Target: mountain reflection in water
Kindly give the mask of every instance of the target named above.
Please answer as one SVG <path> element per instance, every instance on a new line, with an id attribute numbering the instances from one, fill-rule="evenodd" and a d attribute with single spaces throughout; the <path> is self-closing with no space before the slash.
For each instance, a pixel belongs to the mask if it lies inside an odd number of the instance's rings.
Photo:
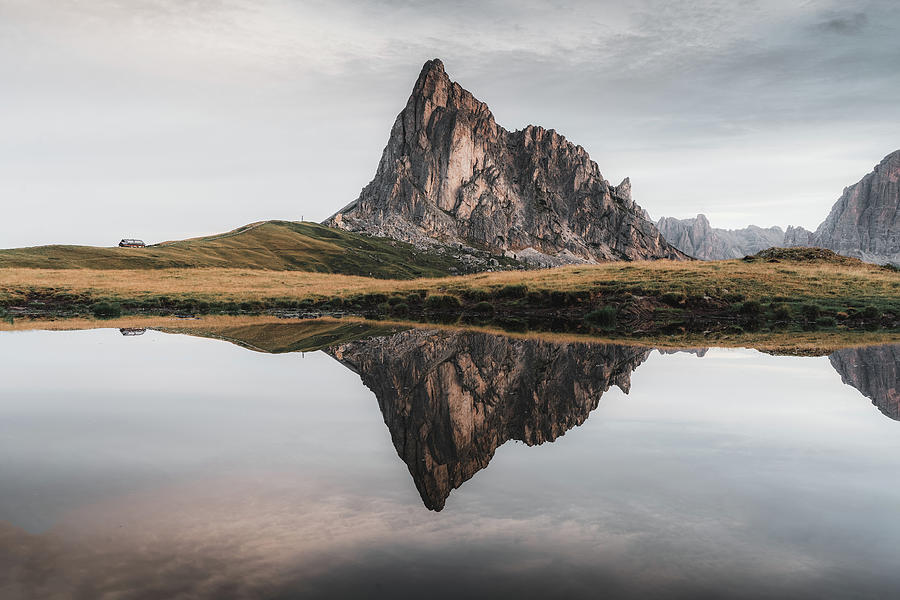
<path id="1" fill-rule="evenodd" d="M 900 469 L 900 426 L 880 414 L 898 420 L 898 344 L 844 349 L 819 358 L 775 357 L 747 350 L 695 349 L 654 351 L 636 346 L 514 337 L 462 330 L 424 330 L 347 321 L 233 326 L 192 332 L 216 341 L 149 331 L 134 340 L 113 331 L 0 333 L 4 377 L 0 379 L 0 598 L 105 598 L 564 597 L 673 598 L 702 597 L 887 598 L 900 592 L 900 529 L 891 517 L 900 495 L 889 474 Z"/>
<path id="2" fill-rule="evenodd" d="M 651 354 L 646 347 L 608 344 L 566 343 L 511 338 L 487 333 L 410 330 L 390 336 L 357 341 L 328 348 L 327 352 L 360 376 L 364 384 L 374 392 L 398 454 L 407 465 L 426 508 L 441 511 L 450 493 L 490 463 L 496 449 L 509 440 L 519 440 L 530 446 L 551 442 L 584 422 L 599 403 L 603 393 L 615 384 L 627 395 L 631 385 L 631 375 Z M 900 418 L 897 369 L 900 345 L 838 350 L 829 359 L 844 381 L 868 396 L 884 415 L 896 420 Z M 686 352 L 703 358 L 708 348 L 659 351 L 663 354 Z"/>
<path id="3" fill-rule="evenodd" d="M 829 358 L 832 365 L 841 376 L 843 382 L 854 387 L 871 400 L 885 416 L 895 420 L 900 420 L 900 357 L 900 345 L 896 344 L 844 349 L 838 350 L 831 354 Z"/>
<path id="4" fill-rule="evenodd" d="M 509 338 L 485 333 L 411 330 L 384 338 L 353 342 L 330 348 L 327 352 L 361 376 L 363 383 L 374 392 L 400 458 L 406 463 L 427 508 L 441 511 L 449 494 L 489 463 L 496 449 L 510 439 L 519 440 L 530 446 L 551 442 L 586 420 L 607 390 L 615 384 L 625 393 L 629 392 L 631 374 L 651 353 L 646 348 L 600 344 L 566 344 Z"/>

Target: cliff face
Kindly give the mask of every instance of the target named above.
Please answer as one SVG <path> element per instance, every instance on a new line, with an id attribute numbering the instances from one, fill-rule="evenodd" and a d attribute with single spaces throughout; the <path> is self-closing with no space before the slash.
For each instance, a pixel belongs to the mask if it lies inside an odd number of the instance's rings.
<path id="1" fill-rule="evenodd" d="M 448 77 L 440 60 L 426 62 L 406 106 L 396 119 L 373 181 L 363 189 L 358 199 L 325 221 L 325 225 L 423 244 L 455 244 L 515 255 L 521 259 L 547 264 L 609 260 L 660 258 L 684 258 L 681 253 L 667 242 L 632 199 L 628 178 L 616 187 L 609 184 L 583 148 L 572 144 L 555 131 L 533 126 L 511 133 L 498 125 L 488 107 Z"/>
<path id="2" fill-rule="evenodd" d="M 806 245 L 827 248 L 844 255 L 859 258 L 868 262 L 900 264 L 900 149 L 884 158 L 872 171 L 855 184 L 846 188 L 826 219 L 813 233 L 804 239 L 802 230 L 798 239 L 789 239 L 790 245 Z"/>
<path id="3" fill-rule="evenodd" d="M 336 346 L 326 352 L 359 374 L 364 384 L 375 393 L 398 454 L 407 465 L 426 508 L 441 511 L 450 492 L 487 466 L 498 447 L 512 438 L 532 445 L 550 442 L 585 421 L 604 393 L 614 384 L 628 393 L 631 372 L 647 358 L 649 350 L 625 346 L 553 343 L 531 340 L 520 340 L 482 333 L 411 330 L 390 336 Z"/>
<path id="4" fill-rule="evenodd" d="M 832 365 L 840 375 L 843 383 L 850 385 L 872 400 L 873 404 L 886 416 L 895 420 L 900 420 L 900 344 L 869 347 L 841 349 L 831 354 L 829 358 Z"/>
<path id="5" fill-rule="evenodd" d="M 784 242 L 785 233 L 778 227 L 763 228 L 752 225 L 742 229 L 732 230 L 712 228 L 705 215 L 699 214 L 693 219 L 660 218 L 657 227 L 666 240 L 683 252 L 695 258 L 703 260 L 719 260 L 741 258 L 774 246 L 781 246 Z"/>

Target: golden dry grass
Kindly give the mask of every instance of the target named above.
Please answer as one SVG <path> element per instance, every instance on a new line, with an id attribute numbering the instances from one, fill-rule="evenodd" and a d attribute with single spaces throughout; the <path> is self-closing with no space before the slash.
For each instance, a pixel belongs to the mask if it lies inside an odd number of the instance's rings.
<path id="1" fill-rule="evenodd" d="M 93 296 L 139 298 L 150 295 L 187 296 L 211 300 L 250 300 L 277 297 L 301 298 L 325 294 L 332 295 L 371 290 L 392 290 L 402 283 L 398 281 L 374 279 L 354 276 L 296 271 L 270 271 L 251 269 L 200 269 L 112 270 L 72 269 L 68 270 L 38 269 L 0 269 L 0 294 L 14 295 L 28 289 L 76 293 L 88 293 Z"/>
<path id="2" fill-rule="evenodd" d="M 346 296 L 363 293 L 404 293 L 414 290 L 455 293 L 470 289 L 490 290 L 501 286 L 524 284 L 532 291 L 559 291 L 582 290 L 644 293 L 648 292 L 719 296 L 729 293 L 739 293 L 750 299 L 764 300 L 779 296 L 795 299 L 852 299 L 858 304 L 900 301 L 900 274 L 869 265 L 840 265 L 809 263 L 750 263 L 735 260 L 716 262 L 690 262 L 654 261 L 566 267 L 536 271 L 511 271 L 452 277 L 405 280 L 385 280 L 335 274 L 224 268 L 136 270 L 111 270 L 71 269 L 65 270 L 12 268 L 0 269 L 0 301 L 13 302 L 30 290 L 88 294 L 92 297 L 135 299 L 157 295 L 212 301 L 237 301 L 282 298 L 300 299 L 319 296 Z"/>

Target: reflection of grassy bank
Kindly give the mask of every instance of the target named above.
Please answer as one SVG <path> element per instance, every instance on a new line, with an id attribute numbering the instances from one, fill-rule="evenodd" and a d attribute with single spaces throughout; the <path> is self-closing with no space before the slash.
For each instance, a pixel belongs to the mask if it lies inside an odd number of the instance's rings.
<path id="1" fill-rule="evenodd" d="M 270 353 L 309 352 L 360 339 L 393 334 L 409 328 L 399 324 L 358 320 L 315 319 L 308 321 L 295 321 L 232 323 L 225 322 L 215 323 L 200 323 L 185 327 L 182 323 L 169 327 L 158 327 L 162 331 L 221 339 L 237 344 L 252 350 Z"/>
<path id="2" fill-rule="evenodd" d="M 573 334 L 542 332 L 512 332 L 493 327 L 476 327 L 442 324 L 425 324 L 407 321 L 368 321 L 355 318 L 302 320 L 286 320 L 272 317 L 230 316 L 209 316 L 193 319 L 142 316 L 103 320 L 88 319 L 22 320 L 14 324 L 0 323 L 0 331 L 93 329 L 99 327 L 122 328 L 150 328 L 172 333 L 180 333 L 225 340 L 254 350 L 275 353 L 317 350 L 332 345 L 369 337 L 385 335 L 413 327 L 449 330 L 470 330 L 524 339 L 537 339 L 559 343 L 616 343 L 666 349 L 677 349 L 701 347 L 747 347 L 780 354 L 821 355 L 842 348 L 892 343 L 900 343 L 900 334 L 890 332 L 848 331 L 723 333 L 717 334 L 694 334 L 651 335 L 620 337 L 608 335 Z"/>
<path id="3" fill-rule="evenodd" d="M 849 259 L 809 260 L 788 253 L 778 258 L 708 262 L 641 262 L 569 267 L 539 271 L 491 273 L 436 279 L 384 280 L 319 273 L 231 269 L 93 270 L 0 269 L 0 303 L 13 316 L 29 313 L 72 317 L 121 311 L 124 315 L 213 314 L 257 314 L 275 311 L 338 311 L 371 318 L 398 319 L 497 327 L 508 330 L 585 334 L 646 335 L 711 332 L 721 335 L 774 331 L 896 331 L 900 326 L 900 273 Z"/>

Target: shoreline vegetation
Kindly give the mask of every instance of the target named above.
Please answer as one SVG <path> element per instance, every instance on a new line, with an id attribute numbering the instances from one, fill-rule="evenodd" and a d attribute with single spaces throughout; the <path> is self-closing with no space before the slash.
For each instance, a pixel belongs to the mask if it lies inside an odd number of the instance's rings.
<path id="1" fill-rule="evenodd" d="M 334 345 L 367 338 L 388 335 L 413 328 L 449 331 L 474 331 L 519 339 L 538 340 L 557 343 L 600 344 L 618 344 L 666 350 L 691 349 L 708 347 L 749 348 L 773 354 L 815 356 L 826 355 L 838 349 L 900 343 L 900 333 L 884 331 L 851 331 L 761 332 L 718 335 L 711 337 L 700 334 L 682 333 L 667 335 L 648 335 L 624 338 L 599 334 L 573 334 L 529 331 L 517 332 L 489 326 L 475 326 L 394 320 L 373 321 L 354 317 L 335 318 L 329 317 L 297 321 L 271 316 L 210 315 L 189 318 L 149 316 L 132 316 L 109 319 L 83 318 L 59 319 L 27 319 L 0 323 L 0 332 L 45 331 L 69 331 L 99 329 L 119 329 L 125 332 L 151 330 L 219 339 L 259 352 L 274 353 L 315 351 Z"/>
<path id="2" fill-rule="evenodd" d="M 222 268 L 156 269 L 60 269 L 0 268 L 0 323 L 15 324 L 34 319 L 194 316 L 204 315 L 265 316 L 297 319 L 324 316 L 351 316 L 368 319 L 492 328 L 509 332 L 601 336 L 627 340 L 676 335 L 693 339 L 716 339 L 741 334 L 864 333 L 900 334 L 900 273 L 895 269 L 868 264 L 819 249 L 769 249 L 746 259 L 708 262 L 662 261 L 615 262 L 596 265 L 577 265 L 540 270 L 484 272 L 470 275 L 409 279 L 384 279 L 303 271 Z"/>

